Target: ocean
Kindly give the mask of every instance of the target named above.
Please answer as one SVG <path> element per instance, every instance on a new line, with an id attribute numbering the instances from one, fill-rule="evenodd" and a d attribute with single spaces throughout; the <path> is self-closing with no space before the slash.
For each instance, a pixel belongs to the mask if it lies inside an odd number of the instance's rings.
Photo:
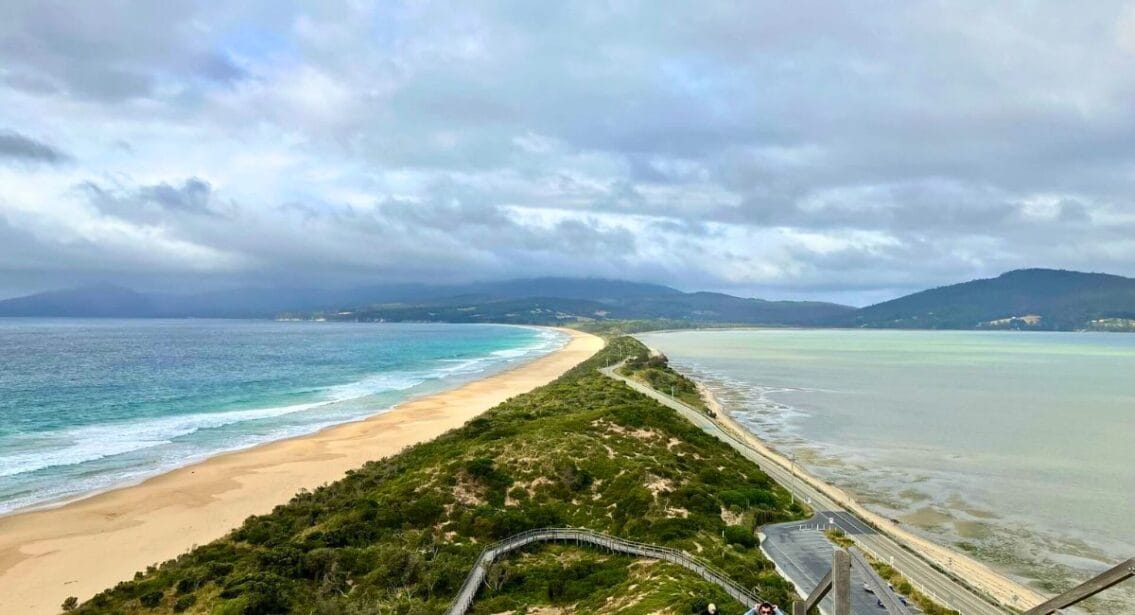
<path id="1" fill-rule="evenodd" d="M 562 347 L 568 337 L 555 331 L 521 327 L 481 325 L 331 323 L 213 320 L 0 319 L 0 513 L 69 500 L 151 476 L 210 456 L 365 418 L 410 398 L 458 386 Z"/>
<path id="2" fill-rule="evenodd" d="M 815 474 L 854 493 L 857 499 L 887 517 L 897 518 L 932 539 L 967 552 L 1006 573 L 1050 593 L 1064 589 L 1135 554 L 1135 335 L 1096 333 L 1051 333 L 834 330 L 732 330 L 671 332 L 639 335 L 643 342 L 667 354 L 673 366 L 706 384 L 745 427 L 783 451 L 794 455 Z M 1135 589 L 1127 585 L 1105 593 L 1098 612 L 1135 612 Z"/>

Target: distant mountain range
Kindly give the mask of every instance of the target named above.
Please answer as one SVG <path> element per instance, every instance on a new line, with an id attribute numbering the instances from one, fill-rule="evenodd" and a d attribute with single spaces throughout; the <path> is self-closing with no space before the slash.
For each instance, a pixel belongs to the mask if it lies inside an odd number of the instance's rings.
<path id="1" fill-rule="evenodd" d="M 995 278 L 978 280 L 927 290 L 844 314 L 828 320 L 825 325 L 878 328 L 940 329 L 1096 330 L 1135 330 L 1135 279 L 1105 274 L 1046 269 L 1024 269 L 1009 272 Z"/>
<path id="2" fill-rule="evenodd" d="M 195 294 L 142 293 L 112 285 L 98 285 L 41 293 L 0 302 L 0 316 L 296 318 L 329 320 L 388 321 L 495 322 L 523 324 L 565 323 L 583 320 L 660 319 L 691 323 L 723 323 L 760 325 L 940 329 L 1135 330 L 1135 279 L 1111 275 L 1046 269 L 1012 270 L 998 277 L 937 288 L 860 309 L 831 303 L 802 301 L 768 301 L 708 292 L 686 293 L 666 286 L 602 279 L 544 278 L 452 285 L 407 284 L 370 286 L 343 290 L 292 288 L 250 288 Z"/>
<path id="3" fill-rule="evenodd" d="M 768 301 L 707 292 L 685 293 L 666 288 L 667 293 L 647 296 L 607 296 L 600 298 L 566 298 L 547 295 L 530 297 L 502 298 L 480 295 L 451 297 L 414 305 L 384 304 L 319 315 L 328 320 L 482 322 L 498 322 L 520 324 L 563 323 L 584 320 L 601 320 L 656 319 L 697 323 L 724 323 L 780 325 L 806 325 L 820 322 L 854 310 L 852 307 L 829 303 L 800 301 Z"/>
<path id="4" fill-rule="evenodd" d="M 334 291 L 290 288 L 250 288 L 189 295 L 142 293 L 114 285 L 103 284 L 42 293 L 0 301 L 0 316 L 265 318 L 270 317 L 318 318 L 330 320 L 550 323 L 589 319 L 669 319 L 702 322 L 730 322 L 746 324 L 805 324 L 847 313 L 855 308 L 822 302 L 767 301 L 716 293 L 686 293 L 666 286 L 604 279 L 542 278 L 453 285 L 381 285 Z"/>

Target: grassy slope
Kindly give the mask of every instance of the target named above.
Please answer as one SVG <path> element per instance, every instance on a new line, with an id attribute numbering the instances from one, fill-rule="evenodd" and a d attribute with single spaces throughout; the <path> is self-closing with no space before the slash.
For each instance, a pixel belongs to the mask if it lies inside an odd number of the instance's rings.
<path id="1" fill-rule="evenodd" d="M 753 544 L 753 525 L 798 517 L 786 494 L 754 465 L 660 405 L 597 373 L 595 367 L 645 351 L 635 339 L 619 337 L 600 353 L 554 383 L 508 401 L 462 427 L 396 456 L 367 464 L 336 483 L 300 494 L 268 515 L 252 517 L 229 536 L 144 572 L 80 606 L 82 613 L 188 612 L 193 613 L 441 613 L 485 544 L 517 532 L 543 526 L 574 525 L 696 552 L 742 583 L 783 604 L 791 591 Z M 510 558 L 494 574 L 494 588 L 485 590 L 474 608 L 479 614 L 507 611 L 539 603 L 568 607 L 577 612 L 647 613 L 666 605 L 675 613 L 690 612 L 706 598 L 738 608 L 718 591 L 678 568 L 661 564 L 645 565 L 581 548 L 536 547 L 532 553 Z"/>

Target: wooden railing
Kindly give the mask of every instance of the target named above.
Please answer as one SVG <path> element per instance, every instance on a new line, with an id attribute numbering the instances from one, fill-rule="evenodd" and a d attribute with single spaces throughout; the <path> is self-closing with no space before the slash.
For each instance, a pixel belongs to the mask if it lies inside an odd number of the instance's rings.
<path id="1" fill-rule="evenodd" d="M 1078 603 L 1113 586 L 1130 578 L 1135 575 L 1135 558 L 1132 558 L 1093 578 L 1027 611 L 1022 615 L 1048 615 Z"/>
<path id="2" fill-rule="evenodd" d="M 489 567 L 498 556 L 534 543 L 543 542 L 564 542 L 597 547 L 613 552 L 671 562 L 694 572 L 704 579 L 720 586 L 733 598 L 746 605 L 760 603 L 761 599 L 704 561 L 685 552 L 670 548 L 628 540 L 589 530 L 577 528 L 546 528 L 527 531 L 511 536 L 484 548 L 447 611 L 447 615 L 464 615 L 472 603 Z"/>
<path id="3" fill-rule="evenodd" d="M 804 601 L 793 602 L 792 615 L 805 615 L 830 592 L 834 592 L 835 604 L 835 615 L 850 615 L 851 610 L 850 591 L 850 570 L 853 563 L 868 577 L 868 584 L 873 586 L 873 593 L 891 615 L 910 615 L 910 611 L 902 604 L 854 546 L 847 550 L 839 548 L 834 553 L 832 567 Z M 1087 599 L 1115 585 L 1135 576 L 1135 558 L 1132 558 L 1085 582 L 1025 612 L 1021 615 L 1050 615 Z"/>

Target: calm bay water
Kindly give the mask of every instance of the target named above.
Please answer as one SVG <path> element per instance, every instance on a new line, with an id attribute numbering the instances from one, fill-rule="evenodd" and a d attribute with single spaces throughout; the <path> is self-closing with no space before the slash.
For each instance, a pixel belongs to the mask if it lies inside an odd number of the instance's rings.
<path id="1" fill-rule="evenodd" d="M 488 325 L 375 324 L 184 320 L 0 319 L 0 512 L 71 498 L 146 477 L 217 453 L 315 431 L 331 425 L 365 418 L 412 396 L 454 387 L 562 346 L 567 336 L 546 330 Z"/>
<path id="2" fill-rule="evenodd" d="M 963 549 L 1013 575 L 1052 592 L 1135 554 L 1135 334 L 824 330 L 675 331 L 639 336 L 645 343 L 666 353 L 674 366 L 705 382 L 745 426 L 783 451 L 794 452 L 813 472 L 854 492 L 860 500 L 883 513 L 920 528 L 928 537 Z M 1110 612 L 1135 606 L 1129 587 L 1101 610 Z"/>

